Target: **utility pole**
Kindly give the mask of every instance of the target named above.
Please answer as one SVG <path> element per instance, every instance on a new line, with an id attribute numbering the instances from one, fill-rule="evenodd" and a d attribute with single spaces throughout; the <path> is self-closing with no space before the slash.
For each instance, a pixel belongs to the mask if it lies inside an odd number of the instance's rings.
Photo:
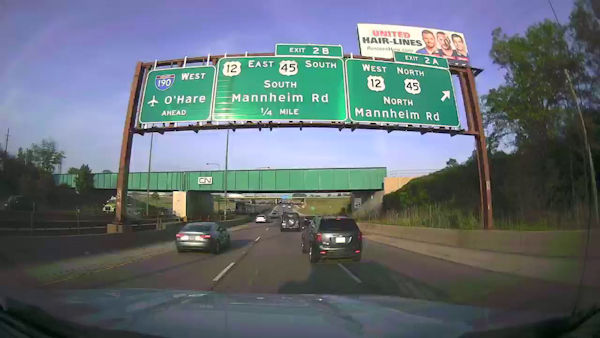
<path id="1" fill-rule="evenodd" d="M 596 228 L 599 224 L 600 216 L 598 206 L 598 198 L 596 180 L 596 174 L 592 155 L 590 145 L 588 139 L 586 126 L 581 109 L 578 97 L 574 89 L 568 70 L 564 68 L 564 72 L 570 89 L 571 94 L 576 105 L 576 108 L 580 122 L 582 131 L 587 160 L 589 164 L 590 176 L 590 188 L 592 196 L 592 202 L 593 204 L 592 209 L 594 213 L 594 218 Z"/>
<path id="2" fill-rule="evenodd" d="M 209 166 L 210 165 L 216 166 L 219 172 L 220 170 L 221 172 L 221 168 L 219 163 L 209 162 L 208 161 L 205 165 Z M 217 214 L 220 214 L 220 209 L 221 203 L 220 198 L 217 202 Z"/>
<path id="3" fill-rule="evenodd" d="M 10 129 L 8 127 L 6 135 L 5 147 L 4 152 L 6 155 L 7 153 L 8 142 Z"/>
<path id="4" fill-rule="evenodd" d="M 150 147 L 149 154 L 148 164 L 147 181 L 147 189 L 146 210 L 146 216 L 149 216 L 149 206 L 150 192 L 149 194 L 150 188 L 150 182 L 151 162 L 152 157 L 153 137 L 154 133 L 151 133 Z"/>
<path id="5" fill-rule="evenodd" d="M 226 141 L 225 162 L 224 183 L 224 197 L 225 203 L 224 216 L 224 220 L 227 220 L 227 208 L 228 204 L 227 191 L 227 187 L 228 161 L 228 154 L 229 134 L 229 129 L 227 130 Z"/>
<path id="6" fill-rule="evenodd" d="M 592 196 L 592 202 L 593 204 L 592 209 L 594 213 L 594 226 L 597 227 L 600 221 L 600 215 L 598 207 L 598 199 L 596 179 L 596 175 L 591 150 L 588 139 L 586 126 L 581 109 L 579 100 L 574 88 L 569 72 L 565 67 L 564 71 L 571 94 L 575 103 L 582 131 L 585 150 L 590 172 L 590 188 Z M 561 26 L 556 13 L 551 1 L 551 0 L 548 1 L 557 25 Z"/>

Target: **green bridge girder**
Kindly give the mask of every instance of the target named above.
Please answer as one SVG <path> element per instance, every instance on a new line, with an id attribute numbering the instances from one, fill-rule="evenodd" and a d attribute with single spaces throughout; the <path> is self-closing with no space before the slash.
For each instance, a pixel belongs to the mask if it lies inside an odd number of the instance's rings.
<path id="1" fill-rule="evenodd" d="M 227 191 L 232 192 L 313 192 L 366 191 L 383 190 L 387 171 L 385 167 L 370 167 L 366 168 L 329 168 L 307 169 L 271 169 L 249 170 L 228 170 L 227 175 Z M 156 172 L 150 172 L 150 191 L 193 191 L 222 192 L 224 188 L 224 171 L 215 171 Z M 94 188 L 99 189 L 116 189 L 117 173 L 94 173 Z M 148 172 L 131 172 L 129 176 L 128 190 L 147 190 Z M 64 184 L 75 188 L 75 174 L 54 174 L 54 180 L 56 184 Z M 212 184 L 198 184 L 199 177 L 212 177 Z"/>

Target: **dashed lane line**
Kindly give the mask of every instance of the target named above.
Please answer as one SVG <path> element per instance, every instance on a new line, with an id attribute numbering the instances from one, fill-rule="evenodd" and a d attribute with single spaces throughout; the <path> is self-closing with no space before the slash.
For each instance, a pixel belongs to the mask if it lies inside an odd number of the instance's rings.
<path id="1" fill-rule="evenodd" d="M 232 268 L 235 264 L 235 262 L 231 262 L 228 266 L 219 273 L 213 280 L 213 282 L 217 282 Z"/>
<path id="2" fill-rule="evenodd" d="M 337 265 L 352 278 L 355 282 L 360 283 L 362 283 L 362 281 L 355 275 L 342 264 L 340 263 L 337 264 Z"/>

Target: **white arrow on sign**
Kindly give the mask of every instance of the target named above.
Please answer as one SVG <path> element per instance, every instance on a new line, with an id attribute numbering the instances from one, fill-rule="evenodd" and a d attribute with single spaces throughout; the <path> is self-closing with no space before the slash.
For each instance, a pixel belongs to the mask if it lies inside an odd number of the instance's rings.
<path id="1" fill-rule="evenodd" d="M 442 91 L 443 95 L 441 98 L 441 101 L 444 102 L 445 100 L 450 98 L 450 91 Z"/>

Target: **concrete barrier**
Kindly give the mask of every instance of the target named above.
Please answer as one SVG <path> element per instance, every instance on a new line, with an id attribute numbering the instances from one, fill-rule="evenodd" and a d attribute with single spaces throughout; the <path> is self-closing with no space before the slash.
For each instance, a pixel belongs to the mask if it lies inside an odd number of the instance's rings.
<path id="1" fill-rule="evenodd" d="M 0 279 L 4 280 L 6 284 L 15 287 L 21 286 L 36 287 L 96 271 L 100 271 L 109 267 L 123 265 L 175 250 L 175 234 L 183 227 L 183 223 L 163 223 L 166 229 L 162 231 L 147 231 L 92 235 L 54 236 L 25 237 L 21 236 L 9 237 L 0 237 Z M 246 229 L 248 224 L 228 227 L 230 232 Z M 237 219 L 229 222 L 230 224 L 241 220 Z"/>
<path id="2" fill-rule="evenodd" d="M 584 230 L 576 231 L 506 231 L 484 230 L 463 230 L 410 227 L 363 223 L 358 224 L 367 239 L 420 254 L 492 271 L 574 285 L 582 284 L 599 292 L 600 278 L 600 229 L 594 229 L 588 233 Z M 588 251 L 585 255 L 585 244 L 589 240 Z"/>
<path id="3" fill-rule="evenodd" d="M 584 246 L 586 232 L 582 230 L 566 231 L 518 231 L 496 230 L 463 230 L 417 227 L 409 227 L 368 223 L 362 223 L 358 224 L 363 233 L 395 237 L 415 241 L 476 250 L 483 250 L 506 253 L 521 254 L 535 256 L 562 257 L 577 257 L 581 255 Z"/>
<path id="4" fill-rule="evenodd" d="M 250 216 L 243 216 L 231 220 L 216 222 L 218 223 L 226 228 L 230 228 L 236 226 L 246 223 L 250 222 L 254 218 Z"/>
<path id="5" fill-rule="evenodd" d="M 172 240 L 183 225 L 182 223 L 171 223 L 162 231 L 150 231 L 128 232 L 109 234 L 85 235 L 50 236 L 14 236 L 0 237 L 0 257 L 4 263 L 9 265 L 35 263 L 35 264 L 103 253 L 122 250 Z"/>

